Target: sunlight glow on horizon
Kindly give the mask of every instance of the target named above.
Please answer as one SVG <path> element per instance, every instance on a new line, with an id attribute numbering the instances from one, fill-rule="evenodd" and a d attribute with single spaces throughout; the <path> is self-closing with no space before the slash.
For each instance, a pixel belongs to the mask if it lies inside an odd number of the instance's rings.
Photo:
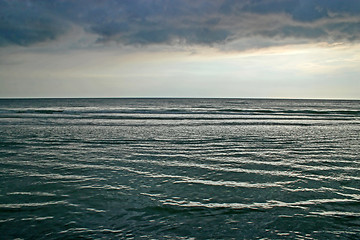
<path id="1" fill-rule="evenodd" d="M 358 80 L 353 78 L 339 80 L 335 78 L 344 70 L 350 70 L 360 74 L 358 68 L 360 60 L 360 45 L 353 46 L 339 45 L 328 47 L 321 44 L 309 44 L 305 45 L 293 45 L 252 50 L 240 52 L 227 52 L 203 47 L 196 49 L 196 53 L 185 51 L 168 52 L 170 51 L 156 52 L 148 51 L 123 53 L 118 48 L 105 51 L 88 50 L 84 51 L 76 50 L 63 55 L 51 52 L 33 52 L 29 51 L 25 54 L 8 55 L 7 61 L 12 61 L 18 63 L 1 70 L 0 77 L 4 79 L 12 77 L 14 81 L 6 87 L 7 91 L 1 93 L 2 97 L 21 96 L 17 91 L 20 85 L 12 84 L 17 81 L 26 86 L 24 79 L 31 79 L 45 88 L 55 82 L 60 82 L 53 91 L 49 90 L 49 96 L 56 96 L 56 92 L 63 92 L 59 95 L 71 97 L 77 96 L 84 97 L 107 97 L 111 96 L 126 97 L 170 96 L 177 97 L 236 97 L 307 98 L 315 94 L 320 98 L 329 98 L 325 92 L 329 91 L 336 98 L 359 98 L 358 93 L 354 90 L 354 86 L 359 85 Z M 339 87 L 344 81 L 351 82 L 348 87 Z M 44 92 L 41 88 L 37 88 L 38 93 Z M 36 90 L 32 85 L 26 88 Z M 29 94 L 25 97 L 37 97 Z M 188 90 L 189 85 L 194 89 Z M 310 86 L 311 90 L 304 90 Z M 246 91 L 241 90 L 246 86 Z"/>

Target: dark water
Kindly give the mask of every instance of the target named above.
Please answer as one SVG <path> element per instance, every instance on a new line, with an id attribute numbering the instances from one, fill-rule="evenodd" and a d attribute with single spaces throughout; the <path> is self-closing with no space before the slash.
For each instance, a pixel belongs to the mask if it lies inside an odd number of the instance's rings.
<path id="1" fill-rule="evenodd" d="M 0 100 L 0 238 L 5 239 L 102 239 L 328 239 L 360 239 L 360 101 L 215 99 L 35 99 L 31 100 Z"/>

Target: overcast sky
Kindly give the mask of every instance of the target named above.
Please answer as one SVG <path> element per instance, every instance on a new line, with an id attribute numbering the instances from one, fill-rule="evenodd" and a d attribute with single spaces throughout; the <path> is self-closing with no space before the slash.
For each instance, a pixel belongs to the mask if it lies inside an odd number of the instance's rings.
<path id="1" fill-rule="evenodd" d="M 75 0 L 0 0 L 0 97 L 216 97 L 329 98 L 360 99 L 360 0 L 354 0 Z"/>

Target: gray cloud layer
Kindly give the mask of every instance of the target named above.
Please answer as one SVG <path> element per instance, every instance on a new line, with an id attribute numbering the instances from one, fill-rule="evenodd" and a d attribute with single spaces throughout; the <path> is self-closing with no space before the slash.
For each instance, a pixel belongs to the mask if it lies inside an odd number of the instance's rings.
<path id="1" fill-rule="evenodd" d="M 74 26 L 79 26 L 88 32 L 98 34 L 98 42 L 114 41 L 126 45 L 174 44 L 195 45 L 216 45 L 220 46 L 229 45 L 241 49 L 245 47 L 234 43 L 243 41 L 247 48 L 278 44 L 319 41 L 333 42 L 338 41 L 358 41 L 360 37 L 360 1 L 356 0 L 229 0 L 216 1 L 206 0 L 109 0 L 105 1 L 97 0 L 0 0 L 0 46 L 15 45 L 27 46 L 32 44 L 56 39 L 64 34 Z"/>

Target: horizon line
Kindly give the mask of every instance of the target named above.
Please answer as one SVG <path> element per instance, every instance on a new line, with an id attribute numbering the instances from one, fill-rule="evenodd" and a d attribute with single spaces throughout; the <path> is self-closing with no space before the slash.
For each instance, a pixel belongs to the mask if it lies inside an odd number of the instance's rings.
<path id="1" fill-rule="evenodd" d="M 0 97 L 0 100 L 33 100 L 60 99 L 237 99 L 260 100 L 323 100 L 332 101 L 330 100 L 337 101 L 360 101 L 360 98 L 305 98 L 298 98 L 276 97 L 168 97 L 148 96 L 135 96 L 131 97 Z"/>

